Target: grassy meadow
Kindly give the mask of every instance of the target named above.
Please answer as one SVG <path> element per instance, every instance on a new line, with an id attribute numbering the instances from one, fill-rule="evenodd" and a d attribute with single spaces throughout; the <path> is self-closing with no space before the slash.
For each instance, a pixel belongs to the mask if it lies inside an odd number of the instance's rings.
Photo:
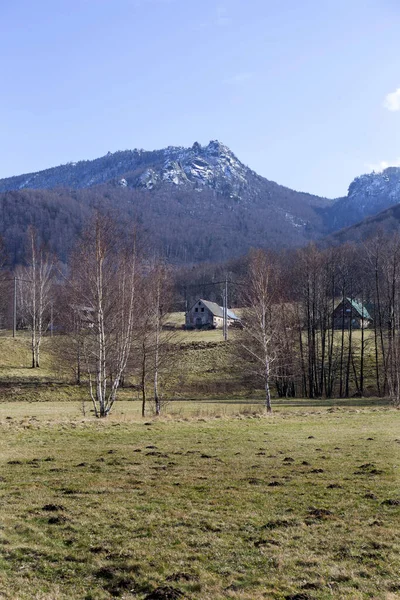
<path id="1" fill-rule="evenodd" d="M 0 597 L 13 599 L 122 598 L 262 599 L 400 598 L 400 475 L 399 412 L 387 407 L 278 409 L 272 417 L 265 417 L 258 406 L 231 405 L 224 411 L 218 404 L 201 406 L 180 403 L 179 412 L 158 420 L 140 420 L 134 402 L 120 402 L 111 418 L 100 421 L 80 415 L 78 404 L 71 402 L 0 403 L 1 476 L 0 489 L 2 507 Z"/>
<path id="2" fill-rule="evenodd" d="M 183 382 L 200 387 L 204 401 L 177 401 L 166 404 L 163 418 L 140 418 L 140 402 L 131 387 L 124 388 L 109 418 L 96 421 L 87 402 L 84 415 L 81 408 L 86 389 L 68 384 L 69 375 L 52 357 L 52 339 L 44 340 L 42 369 L 29 369 L 29 339 L 0 337 L 0 598 L 7 600 L 103 600 L 115 598 L 145 600 L 240 600 L 400 599 L 400 412 L 383 400 L 361 399 L 334 401 L 275 401 L 275 413 L 266 417 L 260 399 L 230 394 L 227 386 L 224 398 L 212 398 L 212 382 L 216 379 L 229 383 L 227 346 L 216 341 L 220 332 L 179 332 L 177 342 L 183 346 Z M 216 336 L 212 339 L 197 339 L 197 334 Z"/>

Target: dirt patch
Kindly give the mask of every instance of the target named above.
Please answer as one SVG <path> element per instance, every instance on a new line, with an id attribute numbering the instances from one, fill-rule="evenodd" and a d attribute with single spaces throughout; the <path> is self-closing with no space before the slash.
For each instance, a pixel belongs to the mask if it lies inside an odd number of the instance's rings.
<path id="1" fill-rule="evenodd" d="M 167 586 L 157 588 L 152 592 L 146 596 L 144 600 L 176 600 L 185 596 L 182 591 L 178 589 Z"/>
<path id="2" fill-rule="evenodd" d="M 48 524 L 53 525 L 60 525 L 66 522 L 67 518 L 61 515 L 57 515 L 57 516 L 50 517 L 48 520 Z"/>
<path id="3" fill-rule="evenodd" d="M 168 457 L 168 455 L 160 452 L 158 451 L 151 451 L 146 453 L 146 456 L 165 457 Z"/>
<path id="4" fill-rule="evenodd" d="M 268 545 L 279 546 L 281 545 L 279 541 L 272 539 L 259 539 L 261 540 L 257 540 L 254 542 L 254 546 L 257 547 Z"/>
<path id="5" fill-rule="evenodd" d="M 279 528 L 286 528 L 293 527 L 298 525 L 298 522 L 294 520 L 278 519 L 276 520 L 270 521 L 263 525 L 261 528 L 271 530 Z"/>
<path id="6" fill-rule="evenodd" d="M 62 505 L 52 504 L 51 503 L 43 506 L 42 509 L 44 511 L 51 512 L 55 512 L 59 511 L 64 510 L 64 507 Z"/>
<path id="7" fill-rule="evenodd" d="M 366 476 L 374 475 L 378 475 L 383 474 L 383 470 L 377 469 L 375 464 L 373 463 L 366 463 L 359 466 L 357 471 L 354 472 L 354 474 L 359 475 L 368 475 Z"/>
<path id="8" fill-rule="evenodd" d="M 105 582 L 103 587 L 113 597 L 120 597 L 125 592 L 133 592 L 135 588 L 136 584 L 134 580 L 119 573 L 118 570 L 111 566 L 109 567 L 102 567 L 94 573 L 95 578 L 103 579 Z"/>
<path id="9" fill-rule="evenodd" d="M 183 572 L 178 572 L 172 574 L 166 578 L 166 581 L 172 582 L 183 581 L 198 581 L 198 576 L 196 575 Z"/>
<path id="10" fill-rule="evenodd" d="M 316 590 L 321 589 L 323 588 L 323 584 L 316 582 L 305 582 L 301 587 L 302 589 L 307 590 Z"/>
<path id="11" fill-rule="evenodd" d="M 322 508 L 311 507 L 308 511 L 308 519 L 304 522 L 309 523 L 307 522 L 312 521 L 316 520 L 319 521 L 326 520 L 332 517 L 333 515 L 332 511 L 328 509 Z"/>

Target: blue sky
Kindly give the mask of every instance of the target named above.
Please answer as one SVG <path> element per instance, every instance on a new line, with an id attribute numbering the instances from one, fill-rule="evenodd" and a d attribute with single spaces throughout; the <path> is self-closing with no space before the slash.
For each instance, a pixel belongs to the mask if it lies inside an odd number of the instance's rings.
<path id="1" fill-rule="evenodd" d="M 0 2 L 0 177 L 43 169 L 70 161 L 94 158 L 113 150 L 133 148 L 155 149 L 171 145 L 191 145 L 217 139 L 229 146 L 243 162 L 265 177 L 292 188 L 331 197 L 344 195 L 353 177 L 373 169 L 400 163 L 400 2 L 394 0 L 15 0 Z"/>

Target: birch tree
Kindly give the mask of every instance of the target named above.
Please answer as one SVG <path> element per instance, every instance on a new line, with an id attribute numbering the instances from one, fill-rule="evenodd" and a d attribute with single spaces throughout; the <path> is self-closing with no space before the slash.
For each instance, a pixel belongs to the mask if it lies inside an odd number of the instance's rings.
<path id="1" fill-rule="evenodd" d="M 389 395 L 394 404 L 400 405 L 400 270 L 399 266 L 400 254 L 400 236 L 396 233 L 387 244 L 385 249 L 382 267 L 383 272 L 382 283 L 384 298 L 386 318 L 386 370 Z"/>
<path id="2" fill-rule="evenodd" d="M 172 347 L 174 334 L 163 330 L 171 301 L 172 287 L 170 269 L 162 262 L 154 261 L 147 270 L 146 276 L 142 280 L 141 307 L 138 319 L 139 325 L 135 332 L 135 345 L 138 351 L 140 384 L 142 395 L 142 416 L 145 416 L 149 387 L 153 398 L 155 415 L 160 416 L 162 409 L 161 377 L 169 360 L 173 355 Z"/>
<path id="3" fill-rule="evenodd" d="M 31 332 L 32 368 L 40 368 L 40 349 L 44 333 L 48 330 L 51 318 L 52 289 L 54 282 L 54 276 L 55 258 L 39 242 L 36 230 L 31 227 L 28 233 L 28 265 L 17 270 L 16 274 L 18 285 L 18 291 L 20 315 Z"/>
<path id="4" fill-rule="evenodd" d="M 71 284 L 74 293 L 76 314 L 85 313 L 85 318 L 80 320 L 80 326 L 84 331 L 82 348 L 90 395 L 96 417 L 106 417 L 110 412 L 117 398 L 117 392 L 127 365 L 132 343 L 132 336 L 138 299 L 137 279 L 138 269 L 138 259 L 134 236 L 123 245 L 115 223 L 105 216 L 97 215 L 86 231 L 73 257 L 71 275 Z"/>
<path id="5" fill-rule="evenodd" d="M 277 338 L 277 329 L 273 306 L 277 303 L 278 279 L 277 270 L 274 264 L 272 255 L 267 255 L 263 250 L 254 250 L 250 254 L 247 279 L 242 291 L 242 300 L 245 307 L 242 320 L 243 328 L 240 336 L 239 343 L 250 360 L 251 370 L 256 377 L 262 379 L 265 395 L 265 408 L 268 413 L 272 412 L 270 387 L 271 377 L 271 368 L 277 356 L 276 344 Z"/>

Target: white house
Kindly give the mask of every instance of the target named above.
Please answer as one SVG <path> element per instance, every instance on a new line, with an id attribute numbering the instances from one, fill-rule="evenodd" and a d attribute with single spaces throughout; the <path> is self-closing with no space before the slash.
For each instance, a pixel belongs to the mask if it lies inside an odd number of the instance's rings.
<path id="1" fill-rule="evenodd" d="M 208 301 L 200 298 L 187 312 L 185 325 L 187 329 L 198 328 L 210 329 L 213 328 L 223 328 L 223 308 L 214 302 Z M 227 321 L 229 326 L 235 323 L 240 323 L 240 319 L 234 312 L 228 309 L 227 314 Z"/>

